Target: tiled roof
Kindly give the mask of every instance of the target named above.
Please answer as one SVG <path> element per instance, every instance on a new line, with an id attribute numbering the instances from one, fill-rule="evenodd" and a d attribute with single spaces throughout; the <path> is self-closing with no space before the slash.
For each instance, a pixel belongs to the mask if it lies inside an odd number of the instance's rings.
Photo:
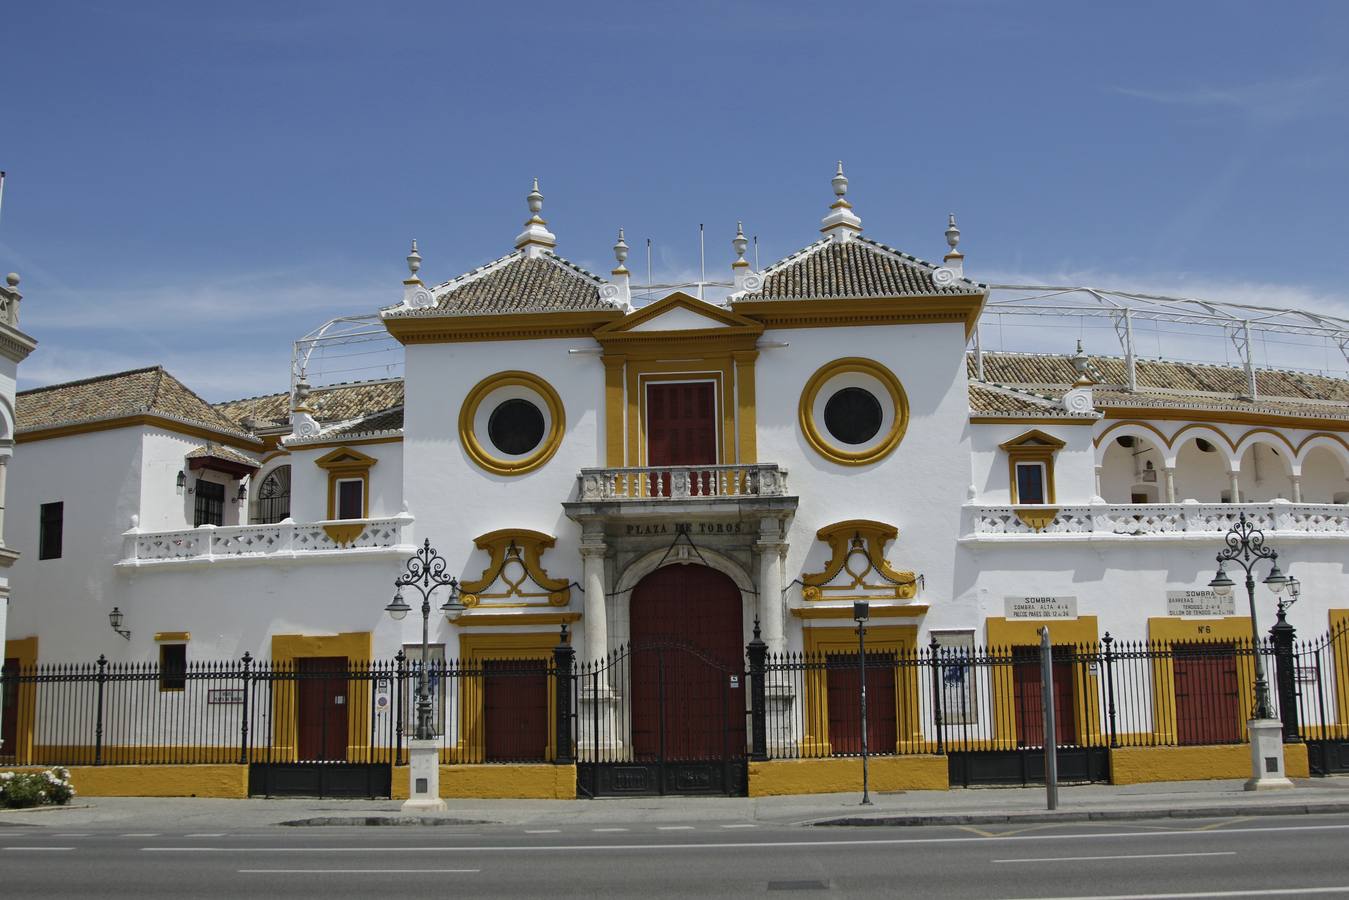
<path id="1" fill-rule="evenodd" d="M 210 442 L 207 444 L 196 448 L 186 454 L 186 459 L 213 458 L 255 468 L 260 467 L 260 461 L 252 456 L 214 442 Z"/>
<path id="2" fill-rule="evenodd" d="M 345 383 L 310 388 L 309 405 L 316 420 L 322 423 L 334 423 L 357 418 L 403 406 L 404 398 L 404 383 L 400 378 L 374 381 Z M 216 404 L 216 409 L 242 428 L 245 420 L 252 419 L 254 429 L 288 425 L 289 419 L 289 392 L 283 392 Z"/>
<path id="3" fill-rule="evenodd" d="M 601 278 L 549 252 L 532 258 L 517 251 L 432 289 L 435 305 L 420 309 L 393 308 L 384 313 L 389 318 L 432 316 L 474 315 L 602 310 L 620 309 L 617 305 L 601 298 L 600 289 L 605 283 Z"/>
<path id="4" fill-rule="evenodd" d="M 1258 400 L 1244 398 L 1248 388 L 1246 371 L 1243 367 L 1143 359 L 1136 360 L 1137 391 L 1127 391 L 1127 365 L 1120 357 L 1090 357 L 1090 371 L 1098 382 L 1093 391 L 1093 402 L 1098 408 L 1121 407 L 1147 407 L 1326 418 L 1349 418 L 1349 380 L 1286 370 L 1256 369 Z M 1077 376 L 1068 355 L 1001 352 L 983 353 L 983 380 L 1057 395 L 1068 389 Z M 977 377 L 977 366 L 973 353 L 967 357 L 967 372 L 972 379 Z"/>
<path id="5" fill-rule="evenodd" d="M 1007 386 L 986 384 L 972 381 L 968 388 L 970 408 L 973 415 L 1010 415 L 1030 417 L 1062 417 L 1071 415 L 1062 405 L 1054 399 Z"/>
<path id="6" fill-rule="evenodd" d="M 959 277 L 949 284 L 939 285 L 932 276 L 937 266 L 867 238 L 858 236 L 842 243 L 826 237 L 764 270 L 764 283 L 761 291 L 745 293 L 734 298 L 738 301 L 751 301 L 838 298 L 858 298 L 977 294 L 984 290 L 983 286 Z"/>
<path id="7" fill-rule="evenodd" d="M 79 423 L 151 414 L 243 438 L 249 437 L 235 422 L 210 405 L 161 367 L 155 366 L 18 392 L 16 396 L 17 432 L 22 433 Z"/>
<path id="8" fill-rule="evenodd" d="M 401 431 L 404 423 L 404 409 L 401 405 L 396 408 L 380 411 L 364 417 L 337 425 L 331 430 L 323 431 L 310 440 L 328 442 L 338 440 L 346 440 Z M 287 444 L 293 444 L 298 442 L 291 440 Z"/>

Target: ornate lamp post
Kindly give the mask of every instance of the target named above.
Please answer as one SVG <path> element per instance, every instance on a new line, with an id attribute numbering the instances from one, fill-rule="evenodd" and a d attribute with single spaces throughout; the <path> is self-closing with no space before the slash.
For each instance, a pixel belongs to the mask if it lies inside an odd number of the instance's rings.
<path id="1" fill-rule="evenodd" d="M 1277 596 L 1285 590 L 1289 580 L 1281 571 L 1277 562 L 1277 552 L 1265 546 L 1264 533 L 1249 523 L 1243 511 L 1237 523 L 1224 536 L 1226 547 L 1217 554 L 1218 570 L 1209 586 L 1220 598 L 1232 595 L 1235 584 L 1225 571 L 1225 564 L 1230 561 L 1244 569 L 1252 632 L 1252 654 L 1255 673 L 1254 706 L 1248 728 L 1252 749 L 1252 777 L 1246 784 L 1246 790 L 1292 786 L 1285 775 L 1283 761 L 1282 724 L 1272 717 L 1268 684 L 1260 651 L 1260 638 L 1255 600 L 1254 566 L 1261 560 L 1269 560 L 1272 568 L 1263 583 Z"/>
<path id="2" fill-rule="evenodd" d="M 860 805 L 871 805 L 869 794 L 867 702 L 866 687 L 865 624 L 869 617 L 869 603 L 865 601 L 858 601 L 853 603 L 853 617 L 857 624 L 857 633 L 859 641 L 860 702 L 861 748 L 863 795 Z"/>
<path id="3" fill-rule="evenodd" d="M 421 663 L 418 674 L 417 719 L 415 738 L 410 744 L 410 799 L 404 803 L 404 810 L 445 809 L 438 792 L 439 751 L 431 725 L 432 713 L 429 685 L 429 620 L 431 611 L 430 598 L 439 587 L 449 587 L 449 597 L 440 609 L 447 614 L 463 611 L 457 579 L 446 574 L 446 560 L 437 553 L 426 538 L 423 546 L 405 564 L 406 571 L 395 579 L 395 596 L 385 609 L 395 621 L 402 621 L 411 609 L 404 599 L 402 590 L 405 586 L 415 588 L 422 596 L 421 612 L 423 623 L 421 649 Z"/>

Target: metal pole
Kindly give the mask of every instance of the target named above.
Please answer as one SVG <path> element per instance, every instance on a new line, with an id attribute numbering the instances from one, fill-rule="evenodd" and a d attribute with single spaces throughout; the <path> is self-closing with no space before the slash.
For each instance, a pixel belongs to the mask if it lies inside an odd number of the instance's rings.
<path id="1" fill-rule="evenodd" d="M 1268 685 L 1260 649 L 1260 640 L 1255 599 L 1255 584 L 1251 567 L 1245 567 L 1247 575 L 1246 582 L 1250 611 L 1252 634 L 1252 653 L 1255 670 L 1255 707 L 1252 718 L 1259 719 L 1269 719 L 1272 715 L 1269 699 Z"/>
<path id="2" fill-rule="evenodd" d="M 421 663 L 418 684 L 418 707 L 417 740 L 431 740 L 430 725 L 431 702 L 429 696 L 427 673 L 429 662 L 429 620 L 430 610 L 429 595 L 425 593 L 421 610 L 423 621 L 423 630 L 421 652 Z"/>
<path id="3" fill-rule="evenodd" d="M 869 792 L 868 745 L 866 671 L 865 646 L 864 647 L 865 625 L 859 619 L 857 632 L 859 640 L 860 698 L 861 726 L 861 742 L 863 795 L 860 805 L 871 805 Z"/>
<path id="4" fill-rule="evenodd" d="M 1056 733 L 1052 655 L 1049 630 L 1046 625 L 1039 630 L 1041 638 L 1041 660 L 1045 771 L 1048 810 L 1056 810 L 1058 806 L 1058 781 L 1056 747 Z"/>

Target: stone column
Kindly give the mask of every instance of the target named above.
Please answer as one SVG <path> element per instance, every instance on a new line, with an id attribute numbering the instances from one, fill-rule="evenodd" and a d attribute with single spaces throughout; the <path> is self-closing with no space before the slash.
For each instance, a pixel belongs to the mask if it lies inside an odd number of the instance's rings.
<path id="1" fill-rule="evenodd" d="M 585 643 L 585 660 L 591 661 L 603 658 L 608 650 L 605 578 L 605 559 L 607 551 L 602 535 L 598 536 L 598 542 L 592 535 L 587 535 L 580 548 L 583 564 L 584 606 L 583 615 Z"/>
<path id="2" fill-rule="evenodd" d="M 9 455 L 0 455 L 0 547 L 4 547 L 4 514 L 6 502 L 6 483 L 7 465 L 10 458 Z M 3 641 L 4 632 L 0 629 L 0 641 Z"/>
<path id="3" fill-rule="evenodd" d="M 1291 480 L 1292 482 L 1292 503 L 1302 503 L 1301 479 L 1301 475 L 1294 475 Z M 2 501 L 3 495 L 3 481 L 0 480 L 0 501 Z M 4 477 L 0 474 L 0 479 Z"/>
<path id="4" fill-rule="evenodd" d="M 782 562 L 785 557 L 787 546 L 782 540 L 782 525 L 779 519 L 765 516 L 760 523 L 759 539 L 754 546 L 759 558 L 758 597 L 758 610 L 762 639 L 767 644 L 769 654 L 780 654 L 785 652 L 785 609 L 782 597 Z"/>
<path id="5" fill-rule="evenodd" d="M 576 716 L 577 756 L 579 761 L 600 761 L 606 753 L 622 746 L 623 736 L 618 733 L 615 712 L 616 698 L 611 686 L 610 672 L 603 668 L 608 649 L 607 608 L 605 562 L 608 550 L 602 530 L 586 526 L 580 548 L 583 565 L 585 650 L 582 664 L 576 671 L 579 686 Z"/>
<path id="6" fill-rule="evenodd" d="M 1166 503 L 1176 503 L 1175 478 L 1175 467 L 1164 467 L 1165 498 Z"/>
<path id="7" fill-rule="evenodd" d="M 1230 473 L 1230 487 L 1231 501 L 1233 504 L 1240 503 L 1239 474 L 1238 470 Z"/>
<path id="8" fill-rule="evenodd" d="M 1102 497 L 1102 480 L 1103 466 L 1095 466 L 1095 496 Z"/>

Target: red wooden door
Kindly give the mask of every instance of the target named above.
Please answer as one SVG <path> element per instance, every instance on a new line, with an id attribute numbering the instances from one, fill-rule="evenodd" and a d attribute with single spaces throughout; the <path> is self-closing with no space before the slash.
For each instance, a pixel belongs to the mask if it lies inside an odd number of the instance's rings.
<path id="1" fill-rule="evenodd" d="M 1177 741 L 1183 745 L 1195 745 L 1239 742 L 1239 692 L 1235 651 L 1231 644 L 1178 644 L 1173 647 L 1173 665 L 1176 703 Z"/>
<path id="2" fill-rule="evenodd" d="M 633 590 L 630 611 L 632 647 L 632 740 L 637 760 L 715 760 L 741 757 L 745 746 L 745 704 L 741 594 L 729 577 L 710 568 L 694 565 L 671 565 L 647 575 Z"/>
<path id="3" fill-rule="evenodd" d="M 717 438 L 714 382 L 702 381 L 647 384 L 646 404 L 647 465 L 652 466 L 716 465 L 717 461 Z M 690 492 L 695 495 L 707 494 L 711 486 L 711 472 L 691 477 Z M 669 477 L 656 475 L 657 480 L 651 485 L 652 493 L 669 495 Z"/>
<path id="4" fill-rule="evenodd" d="M 861 672 L 858 654 L 830 655 L 826 664 L 830 746 L 833 754 L 861 754 Z M 869 652 L 866 656 L 867 718 L 867 747 L 869 753 L 894 753 L 897 747 L 895 661 L 891 654 Z"/>
<path id="5" fill-rule="evenodd" d="M 1042 747 L 1045 741 L 1043 695 L 1043 684 L 1039 647 L 1031 648 L 1015 648 L 1013 665 L 1015 709 L 1018 747 Z M 1054 648 L 1052 664 L 1053 669 L 1056 745 L 1061 746 L 1076 743 L 1075 710 L 1075 685 L 1073 664 L 1059 648 Z"/>
<path id="6" fill-rule="evenodd" d="M 547 664 L 544 660 L 527 659 L 523 660 L 489 660 L 484 662 L 484 706 L 485 762 L 540 762 L 544 760 L 548 741 L 548 689 Z"/>
<path id="7" fill-rule="evenodd" d="M 297 691 L 297 720 L 298 727 L 297 756 L 300 761 L 345 761 L 348 729 L 347 678 L 348 660 L 344 657 L 313 657 L 296 659 Z"/>
<path id="8" fill-rule="evenodd" d="M 4 679 L 2 703 L 3 703 L 2 718 L 0 722 L 0 739 L 3 743 L 0 747 L 0 757 L 15 758 L 17 751 L 17 734 L 19 687 L 17 680 L 19 673 L 20 660 L 16 658 L 6 658 L 3 663 L 3 673 Z"/>

